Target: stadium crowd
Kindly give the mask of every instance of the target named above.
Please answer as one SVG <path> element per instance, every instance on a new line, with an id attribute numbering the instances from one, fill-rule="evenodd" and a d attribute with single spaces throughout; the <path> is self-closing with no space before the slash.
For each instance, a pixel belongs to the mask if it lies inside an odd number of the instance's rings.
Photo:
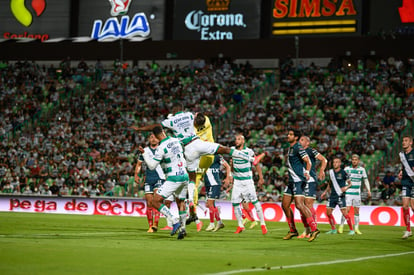
<path id="1" fill-rule="evenodd" d="M 262 102 L 255 98 L 255 88 L 267 81 L 263 71 L 254 69 L 248 64 L 238 66 L 232 63 L 206 64 L 198 60 L 184 67 L 176 66 L 160 67 L 157 63 L 149 64 L 144 68 L 132 67 L 116 62 L 112 70 L 105 70 L 99 60 L 94 66 L 89 66 L 83 61 L 74 67 L 69 57 L 60 63 L 59 68 L 41 66 L 33 62 L 2 63 L 0 70 L 0 181 L 2 193 L 23 194 L 105 196 L 141 196 L 140 189 L 134 181 L 133 171 L 138 155 L 138 146 L 145 143 L 145 135 L 129 130 L 128 126 L 155 123 L 166 117 L 173 101 L 182 101 L 185 107 L 193 111 L 203 111 L 214 123 L 228 119 L 233 111 L 230 107 L 235 105 L 242 106 L 231 126 L 215 134 L 217 142 L 226 145 L 233 145 L 235 131 L 243 132 L 251 148 L 257 152 L 268 152 L 262 163 L 266 183 L 257 190 L 260 201 L 279 201 L 286 181 L 285 154 L 289 145 L 286 141 L 287 127 L 294 127 L 311 136 L 313 145 L 328 159 L 339 155 L 347 165 L 352 154 L 367 155 L 366 160 L 375 159 L 379 152 L 387 153 L 390 146 L 414 117 L 414 94 L 407 94 L 407 89 L 414 85 L 409 64 L 380 62 L 374 67 L 361 67 L 349 68 L 332 61 L 326 69 L 312 65 L 306 67 L 301 64 L 294 66 L 293 61 L 288 59 L 280 65 L 280 85 Z M 373 203 L 398 204 L 398 184 L 395 167 L 391 165 L 383 168 L 371 184 L 373 191 Z M 395 178 L 391 183 L 384 178 L 389 173 Z M 322 193 L 325 183 L 322 183 L 318 192 Z M 224 189 L 222 199 L 229 198 Z"/>

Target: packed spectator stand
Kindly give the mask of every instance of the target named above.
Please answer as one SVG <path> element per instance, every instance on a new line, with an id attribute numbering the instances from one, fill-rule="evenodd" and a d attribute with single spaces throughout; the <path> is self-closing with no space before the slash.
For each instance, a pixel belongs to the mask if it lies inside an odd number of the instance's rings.
<path id="1" fill-rule="evenodd" d="M 384 179 L 386 172 L 396 175 L 396 154 L 399 149 L 399 139 L 404 132 L 413 133 L 414 102 L 412 68 L 408 62 L 389 62 L 380 60 L 373 67 L 361 63 L 348 67 L 333 60 L 327 67 L 295 65 L 290 58 L 282 62 L 279 69 L 266 70 L 253 68 L 249 63 L 239 65 L 229 62 L 206 64 L 197 59 L 186 66 L 160 66 L 155 62 L 142 68 L 116 62 L 108 71 L 99 60 L 92 66 L 82 61 L 75 65 L 68 57 L 56 67 L 29 62 L 0 63 L 1 110 L 0 129 L 0 176 L 1 192 L 7 194 L 77 196 L 143 196 L 143 190 L 134 181 L 133 171 L 138 155 L 138 146 L 146 143 L 145 135 L 128 129 L 132 125 L 142 125 L 157 122 L 167 116 L 172 103 L 176 100 L 182 101 L 188 110 L 205 112 L 214 124 L 216 141 L 226 145 L 232 145 L 235 132 L 240 131 L 246 136 L 249 146 L 257 152 L 266 151 L 267 155 L 262 163 L 266 184 L 257 192 L 262 201 L 279 201 L 286 181 L 285 153 L 288 146 L 285 138 L 288 127 L 298 128 L 310 136 L 315 147 L 330 160 L 334 155 L 340 156 L 347 165 L 352 154 L 359 154 L 368 171 L 373 192 L 373 199 L 364 203 L 398 205 L 398 179 L 386 184 Z M 222 199 L 229 198 L 224 189 Z M 324 188 L 325 183 L 321 183 L 320 190 Z"/>

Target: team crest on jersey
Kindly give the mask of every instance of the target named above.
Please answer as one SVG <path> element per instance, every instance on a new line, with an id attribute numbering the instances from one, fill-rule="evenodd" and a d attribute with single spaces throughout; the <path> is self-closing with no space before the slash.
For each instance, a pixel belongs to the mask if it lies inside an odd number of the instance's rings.
<path id="1" fill-rule="evenodd" d="M 131 2 L 133 1 L 131 0 L 109 0 L 109 1 L 111 5 L 111 15 L 114 16 L 123 15 L 127 13 Z"/>

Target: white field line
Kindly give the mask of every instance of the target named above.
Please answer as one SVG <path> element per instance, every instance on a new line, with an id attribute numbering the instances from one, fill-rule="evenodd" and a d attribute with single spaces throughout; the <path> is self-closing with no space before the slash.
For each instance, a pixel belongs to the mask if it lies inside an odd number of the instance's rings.
<path id="1" fill-rule="evenodd" d="M 225 275 L 242 273 L 255 272 L 261 272 L 261 271 L 265 272 L 269 270 L 278 270 L 298 268 L 325 265 L 337 264 L 362 261 L 391 257 L 394 257 L 412 254 L 414 254 L 414 250 L 409 252 L 405 252 L 393 254 L 389 254 L 363 257 L 351 259 L 346 259 L 330 261 L 310 263 L 299 264 L 295 265 L 281 266 L 277 266 L 261 268 L 242 269 L 224 272 L 214 273 L 208 275 Z"/>
<path id="2" fill-rule="evenodd" d="M 37 234 L 4 234 L 0 235 L 0 238 L 7 238 L 26 237 L 46 237 L 65 236 L 84 236 L 103 235 L 122 235 L 126 233 L 120 232 L 90 232 L 76 233 L 72 233 L 66 232 L 64 233 L 57 233 L 49 234 L 51 233 Z"/>

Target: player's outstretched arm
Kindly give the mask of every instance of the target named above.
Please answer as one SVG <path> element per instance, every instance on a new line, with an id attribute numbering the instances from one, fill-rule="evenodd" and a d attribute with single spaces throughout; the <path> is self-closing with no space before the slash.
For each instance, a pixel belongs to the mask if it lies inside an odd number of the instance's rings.
<path id="1" fill-rule="evenodd" d="M 151 131 L 157 126 L 162 126 L 161 124 L 157 123 L 155 124 L 153 124 L 140 127 L 135 126 L 131 126 L 128 128 L 138 131 Z"/>

